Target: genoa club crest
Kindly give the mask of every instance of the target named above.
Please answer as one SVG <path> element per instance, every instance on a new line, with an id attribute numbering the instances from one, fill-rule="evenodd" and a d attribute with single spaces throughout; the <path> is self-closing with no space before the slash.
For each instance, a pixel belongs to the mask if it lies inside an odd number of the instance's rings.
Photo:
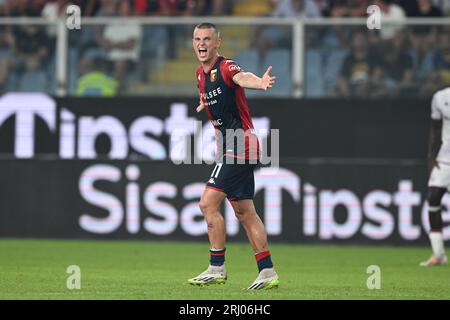
<path id="1" fill-rule="evenodd" d="M 217 80 L 217 69 L 215 69 L 211 71 L 210 81 L 213 82 Z"/>

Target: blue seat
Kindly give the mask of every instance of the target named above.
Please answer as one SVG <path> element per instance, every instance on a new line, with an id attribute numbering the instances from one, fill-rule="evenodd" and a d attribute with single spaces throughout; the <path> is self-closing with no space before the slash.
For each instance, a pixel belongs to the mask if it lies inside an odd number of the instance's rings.
<path id="1" fill-rule="evenodd" d="M 256 49 L 245 49 L 232 58 L 233 60 L 246 71 L 252 72 L 258 75 L 260 74 L 261 65 L 259 62 L 259 55 Z M 261 93 L 257 90 L 246 90 L 246 97 L 254 97 Z"/>
<path id="2" fill-rule="evenodd" d="M 327 55 L 325 59 L 324 76 L 324 86 L 325 92 L 330 92 L 330 90 L 334 88 L 337 84 L 337 78 L 341 70 L 344 61 L 349 51 L 348 49 L 337 49 L 332 51 Z"/>
<path id="3" fill-rule="evenodd" d="M 88 97 L 101 97 L 102 95 L 102 89 L 100 88 L 87 88 L 83 93 L 82 95 Z"/>
<path id="4" fill-rule="evenodd" d="M 268 91 L 265 95 L 276 96 L 290 96 L 292 93 L 292 67 L 291 54 L 289 49 L 273 49 L 268 52 L 265 60 L 262 64 L 263 70 L 261 70 L 261 73 L 265 72 L 269 66 L 273 67 L 272 75 L 277 77 L 275 86 Z"/>
<path id="5" fill-rule="evenodd" d="M 73 47 L 69 49 L 68 54 L 68 61 L 69 67 L 67 71 L 67 89 L 69 93 L 75 95 L 76 91 L 76 83 L 79 76 L 78 64 L 79 62 L 79 53 L 78 48 L 73 48 Z"/>
<path id="6" fill-rule="evenodd" d="M 160 26 L 155 26 L 152 25 L 143 27 L 143 35 L 142 40 L 141 53 L 145 56 L 149 55 L 152 56 L 160 54 L 161 51 L 164 54 L 167 50 L 168 35 L 167 28 Z"/>
<path id="7" fill-rule="evenodd" d="M 250 72 L 258 73 L 258 68 L 260 67 L 259 60 L 259 56 L 258 52 L 254 49 L 247 49 L 234 56 L 233 58 L 239 66 L 240 66 L 245 70 L 252 71 Z"/>
<path id="8" fill-rule="evenodd" d="M 52 53 L 48 59 L 46 70 L 45 70 L 48 83 L 48 85 L 47 89 L 49 93 L 54 94 L 55 94 L 57 89 L 57 85 L 56 74 L 57 76 L 56 67 L 56 53 Z"/>
<path id="9" fill-rule="evenodd" d="M 323 96 L 324 92 L 323 66 L 323 59 L 322 52 L 317 49 L 308 49 L 305 54 L 305 97 L 319 97 Z"/>
<path id="10" fill-rule="evenodd" d="M 79 38 L 78 44 L 80 47 L 92 45 L 92 44 L 96 43 L 95 38 L 95 27 L 93 26 L 87 26 L 78 31 L 80 33 Z"/>
<path id="11" fill-rule="evenodd" d="M 47 92 L 48 88 L 47 89 L 48 84 L 46 75 L 44 71 L 39 70 L 37 71 L 29 71 L 23 74 L 19 81 L 18 90 L 22 92 Z"/>

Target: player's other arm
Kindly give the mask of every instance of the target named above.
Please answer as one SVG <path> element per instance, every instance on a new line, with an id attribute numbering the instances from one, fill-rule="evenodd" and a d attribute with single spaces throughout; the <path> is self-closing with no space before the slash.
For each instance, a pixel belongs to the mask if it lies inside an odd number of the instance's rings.
<path id="1" fill-rule="evenodd" d="M 196 112 L 198 112 L 202 111 L 205 107 L 203 100 L 202 100 L 200 91 L 198 91 L 199 95 L 199 104 L 196 108 Z"/>
<path id="2" fill-rule="evenodd" d="M 428 160 L 428 173 L 430 174 L 432 170 L 435 166 L 439 168 L 439 164 L 436 160 L 442 141 L 441 142 L 442 120 L 436 120 L 432 119 L 431 121 L 431 125 L 429 137 Z"/>
<path id="3" fill-rule="evenodd" d="M 232 79 L 234 83 L 244 88 L 253 89 L 258 89 L 266 91 L 267 89 L 272 87 L 275 82 L 276 76 L 270 76 L 270 72 L 273 70 L 271 65 L 267 70 L 262 77 L 259 77 L 254 74 L 250 72 L 246 72 L 242 71 L 234 75 Z"/>
<path id="4" fill-rule="evenodd" d="M 197 112 L 199 112 L 205 108 L 204 104 L 201 98 L 199 100 L 199 104 L 196 109 Z"/>

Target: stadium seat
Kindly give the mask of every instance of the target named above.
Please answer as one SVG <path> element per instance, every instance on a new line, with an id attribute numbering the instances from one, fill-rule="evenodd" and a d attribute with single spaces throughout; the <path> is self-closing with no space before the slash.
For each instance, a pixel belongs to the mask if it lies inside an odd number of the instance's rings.
<path id="1" fill-rule="evenodd" d="M 343 62 L 349 51 L 348 49 L 335 49 L 325 56 L 325 60 L 323 73 L 324 87 L 325 93 L 329 91 L 336 86 L 337 82 L 337 77 L 342 67 Z"/>
<path id="2" fill-rule="evenodd" d="M 411 56 L 415 72 L 416 80 L 420 82 L 426 80 L 432 72 L 433 70 L 433 64 L 434 52 L 432 51 L 428 52 L 422 60 L 420 60 L 419 56 L 415 50 L 412 49 L 407 53 Z"/>
<path id="3" fill-rule="evenodd" d="M 259 55 L 256 49 L 245 49 L 233 57 L 237 64 L 241 66 L 244 70 L 252 72 L 256 74 L 260 74 L 261 66 L 259 62 Z M 246 97 L 255 97 L 260 93 L 256 90 L 246 90 Z"/>
<path id="4" fill-rule="evenodd" d="M 142 41 L 141 52 L 147 54 L 154 55 L 160 52 L 161 50 L 166 51 L 166 44 L 168 40 L 168 36 L 167 29 L 162 27 L 154 26 L 150 25 L 143 28 L 143 37 Z"/>
<path id="5" fill-rule="evenodd" d="M 256 49 L 246 49 L 235 56 L 234 59 L 244 70 L 250 71 L 260 76 L 267 70 L 268 65 L 273 67 L 272 75 L 277 76 L 276 84 L 272 89 L 267 92 L 263 92 L 258 90 L 246 90 L 247 97 L 281 96 L 289 96 L 292 91 L 291 55 L 288 49 L 273 49 L 269 51 L 264 61 L 261 61 L 260 56 Z"/>
<path id="6" fill-rule="evenodd" d="M 4 86 L 4 90 L 5 92 L 12 91 L 18 91 L 18 87 L 17 89 L 19 78 L 19 74 L 15 70 L 11 70 L 11 71 L 9 74 Z"/>
<path id="7" fill-rule="evenodd" d="M 263 70 L 260 71 L 260 75 L 267 70 L 268 65 L 273 67 L 272 75 L 277 76 L 276 84 L 268 93 L 269 95 L 278 96 L 290 96 L 292 92 L 292 77 L 291 58 L 291 54 L 289 49 L 273 49 L 269 51 L 265 60 L 261 65 Z"/>
<path id="8" fill-rule="evenodd" d="M 324 73 L 323 66 L 323 57 L 322 52 L 318 49 L 309 49 L 306 51 L 305 62 L 305 97 L 319 97 L 323 95 L 324 91 L 324 81 L 323 77 Z"/>
<path id="9" fill-rule="evenodd" d="M 235 56 L 233 58 L 237 63 L 239 65 L 245 70 L 251 71 L 255 73 L 258 73 L 259 63 L 259 56 L 257 50 L 253 49 L 247 49 L 240 52 Z"/>
<path id="10" fill-rule="evenodd" d="M 75 94 L 76 90 L 76 83 L 79 76 L 78 64 L 80 60 L 78 48 L 73 48 L 73 47 L 69 49 L 68 55 L 69 67 L 67 73 L 68 71 L 68 75 L 67 88 L 68 92 L 72 94 Z"/>
<path id="11" fill-rule="evenodd" d="M 57 85 L 56 74 L 57 76 L 56 67 L 56 54 L 54 51 L 49 58 L 47 64 L 45 72 L 46 72 L 46 76 L 48 81 L 48 91 L 52 93 L 57 91 Z"/>
<path id="12" fill-rule="evenodd" d="M 20 78 L 19 83 L 18 90 L 24 92 L 47 92 L 48 88 L 47 87 L 47 79 L 46 75 L 44 71 L 38 70 L 40 71 L 29 71 L 23 74 L 24 75 Z"/>

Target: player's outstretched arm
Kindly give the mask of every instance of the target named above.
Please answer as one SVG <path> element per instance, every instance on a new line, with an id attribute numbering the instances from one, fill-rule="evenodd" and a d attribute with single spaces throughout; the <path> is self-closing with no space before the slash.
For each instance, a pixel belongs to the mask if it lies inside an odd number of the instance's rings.
<path id="1" fill-rule="evenodd" d="M 244 88 L 253 89 L 258 89 L 266 91 L 266 90 L 274 85 L 276 77 L 274 76 L 270 76 L 270 72 L 272 71 L 272 66 L 270 66 L 261 78 L 250 72 L 240 72 L 233 76 L 233 81 L 238 85 Z"/>

